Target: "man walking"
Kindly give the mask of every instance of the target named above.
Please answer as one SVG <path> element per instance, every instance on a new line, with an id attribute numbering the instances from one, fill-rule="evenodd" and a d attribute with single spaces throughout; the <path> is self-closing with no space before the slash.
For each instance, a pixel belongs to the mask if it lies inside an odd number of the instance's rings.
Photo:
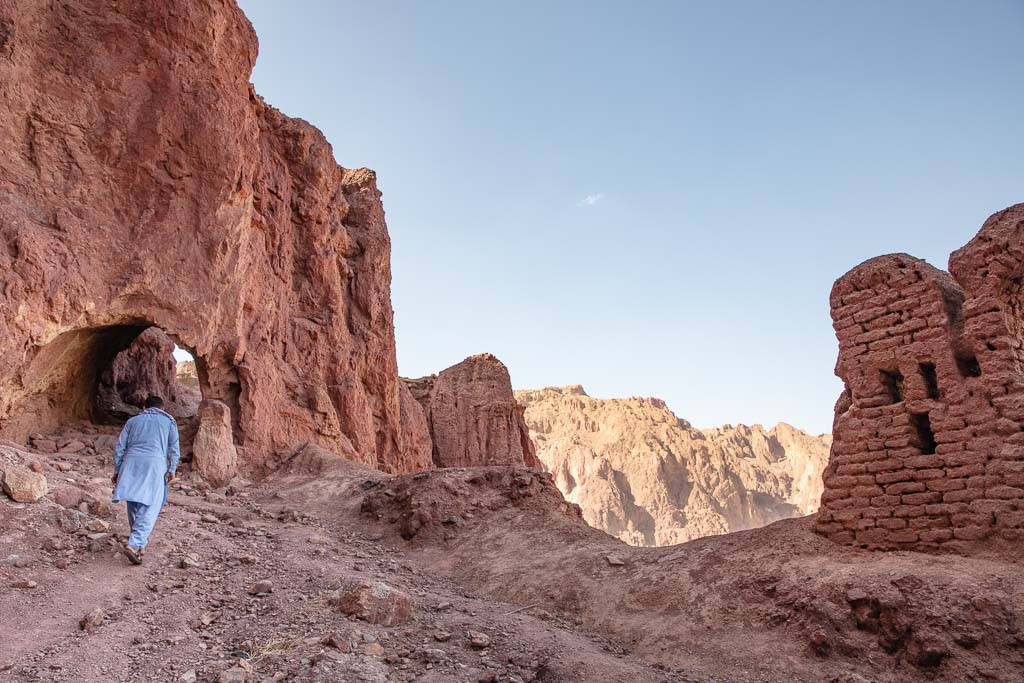
<path id="1" fill-rule="evenodd" d="M 151 396 L 146 399 L 143 412 L 129 419 L 121 432 L 114 454 L 115 472 L 111 480 L 115 485 L 112 502 L 126 501 L 131 532 L 124 553 L 133 564 L 141 564 L 150 533 L 166 500 L 167 486 L 173 478 L 180 459 L 178 428 L 174 418 L 162 410 L 163 402 L 160 397 Z"/>

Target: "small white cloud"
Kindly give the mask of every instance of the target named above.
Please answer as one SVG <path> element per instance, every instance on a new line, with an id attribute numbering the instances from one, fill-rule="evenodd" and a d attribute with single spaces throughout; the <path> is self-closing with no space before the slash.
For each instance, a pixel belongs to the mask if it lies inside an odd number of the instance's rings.
<path id="1" fill-rule="evenodd" d="M 576 204 L 577 207 L 587 208 L 595 205 L 601 201 L 605 196 L 601 193 L 593 193 L 587 195 Z"/>

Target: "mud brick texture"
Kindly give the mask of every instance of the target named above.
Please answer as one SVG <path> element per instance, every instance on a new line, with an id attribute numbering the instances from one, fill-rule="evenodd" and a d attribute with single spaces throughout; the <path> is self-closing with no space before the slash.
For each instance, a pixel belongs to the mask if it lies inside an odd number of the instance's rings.
<path id="1" fill-rule="evenodd" d="M 875 548 L 929 550 L 940 549 L 969 550 L 979 541 L 1020 544 L 1024 538 L 1024 298 L 1024 203 L 990 216 L 974 239 L 951 255 L 948 273 L 906 254 L 881 256 L 862 263 L 835 282 L 830 299 L 832 320 L 840 346 L 836 372 L 846 385 L 836 405 L 830 462 L 824 473 L 824 491 L 815 529 L 835 542 Z"/>

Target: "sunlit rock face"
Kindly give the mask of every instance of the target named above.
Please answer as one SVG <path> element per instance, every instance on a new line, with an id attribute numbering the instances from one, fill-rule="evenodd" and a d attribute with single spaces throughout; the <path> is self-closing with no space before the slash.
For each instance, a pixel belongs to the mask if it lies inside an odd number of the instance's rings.
<path id="1" fill-rule="evenodd" d="M 431 439 L 433 464 L 437 467 L 465 467 L 497 465 L 540 467 L 524 418 L 524 407 L 514 398 L 509 371 L 495 355 L 485 353 L 472 356 L 436 375 L 404 380 L 412 398 L 422 406 Z"/>
<path id="2" fill-rule="evenodd" d="M 814 436 L 783 423 L 771 429 L 742 425 L 700 430 L 675 416 L 659 398 L 597 399 L 588 396 L 580 385 L 516 391 L 516 398 L 527 407 L 525 415 L 539 458 L 567 499 L 580 505 L 589 524 L 634 545 L 669 545 L 705 536 L 758 527 L 780 519 L 814 513 L 822 492 L 821 473 L 827 461 L 830 437 Z"/>
<path id="3" fill-rule="evenodd" d="M 338 166 L 323 135 L 311 125 L 278 112 L 254 93 L 249 78 L 257 53 L 257 38 L 241 10 L 231 1 L 148 0 L 116 6 L 91 0 L 72 0 L 54 5 L 16 1 L 0 3 L 0 259 L 0 435 L 21 439 L 34 430 L 46 432 L 68 419 L 91 418 L 99 373 L 145 329 L 156 325 L 194 353 L 203 397 L 228 406 L 241 469 L 258 472 L 303 443 L 313 443 L 372 466 L 403 469 L 405 441 L 421 437 L 403 431 L 390 299 L 390 243 L 374 172 Z"/>

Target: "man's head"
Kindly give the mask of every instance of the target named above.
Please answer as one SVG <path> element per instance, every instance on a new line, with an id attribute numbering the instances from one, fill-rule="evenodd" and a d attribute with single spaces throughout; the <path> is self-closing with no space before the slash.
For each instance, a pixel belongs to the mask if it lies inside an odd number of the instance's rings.
<path id="1" fill-rule="evenodd" d="M 152 395 L 147 397 L 144 403 L 144 408 L 162 408 L 164 404 L 163 400 L 158 396 Z"/>

